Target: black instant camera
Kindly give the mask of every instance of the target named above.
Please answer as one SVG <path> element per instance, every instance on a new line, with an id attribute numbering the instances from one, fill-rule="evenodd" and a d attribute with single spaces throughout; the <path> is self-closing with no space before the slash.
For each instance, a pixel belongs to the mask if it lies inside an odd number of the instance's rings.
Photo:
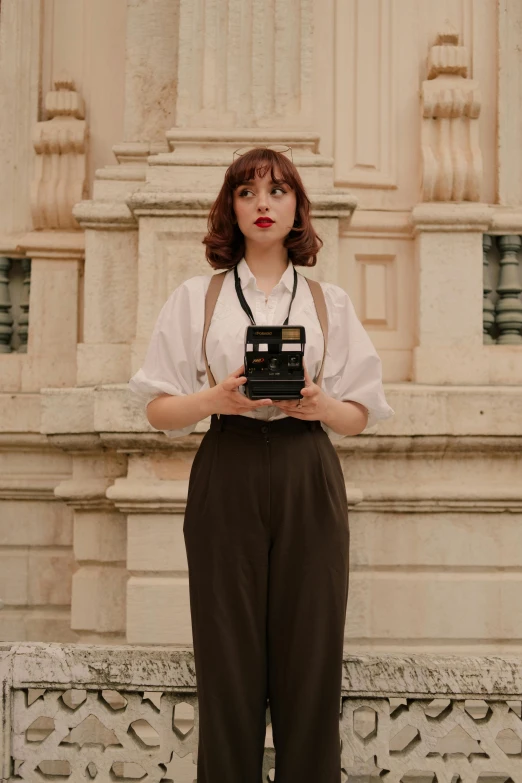
<path id="1" fill-rule="evenodd" d="M 244 386 L 246 396 L 252 400 L 269 399 L 278 400 L 301 399 L 300 391 L 305 385 L 303 360 L 306 338 L 304 326 L 255 326 L 251 325 L 246 327 L 245 340 L 245 374 L 247 380 Z M 291 350 L 282 350 L 283 344 L 291 344 L 296 348 Z M 266 344 L 269 350 L 259 351 L 259 344 Z M 254 350 L 246 350 L 250 344 Z"/>

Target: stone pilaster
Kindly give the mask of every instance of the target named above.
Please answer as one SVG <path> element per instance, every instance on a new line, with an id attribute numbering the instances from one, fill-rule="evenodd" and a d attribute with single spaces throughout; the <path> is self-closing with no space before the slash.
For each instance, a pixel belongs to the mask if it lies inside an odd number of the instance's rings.
<path id="1" fill-rule="evenodd" d="M 31 0 L 2 0 L 0 27 L 0 166 L 2 181 L 0 192 L 0 237 L 27 231 L 32 225 L 29 194 L 33 162 L 27 151 L 32 149 L 32 136 L 34 125 L 38 121 L 40 78 L 42 3 Z"/>
<path id="2" fill-rule="evenodd" d="M 71 618 L 71 629 L 77 633 L 79 640 L 88 643 L 96 643 L 104 640 L 109 643 L 125 641 L 125 597 L 127 577 L 126 564 L 126 521 L 106 495 L 107 490 L 118 476 L 124 475 L 126 471 L 126 459 L 124 455 L 103 451 L 97 435 L 76 433 L 67 435 L 50 435 L 51 442 L 71 455 L 73 468 L 72 477 L 60 483 L 54 490 L 54 494 L 74 510 L 74 556 L 77 567 L 72 579 Z"/>
<path id="3" fill-rule="evenodd" d="M 482 242 L 483 233 L 487 232 L 491 221 L 491 208 L 482 204 L 430 204 L 419 204 L 412 212 L 416 247 L 416 260 L 418 299 L 417 324 L 417 345 L 414 349 L 413 380 L 418 383 L 432 384 L 488 383 L 488 363 L 481 361 L 483 346 L 483 287 Z"/>
<path id="4" fill-rule="evenodd" d="M 124 142 L 155 142 L 165 143 L 164 132 L 175 122 L 179 5 L 171 0 L 127 0 L 126 62 L 124 130 Z"/>
<path id="5" fill-rule="evenodd" d="M 83 266 L 84 248 L 84 237 L 80 231 L 61 232 L 43 231 L 28 234 L 20 240 L 19 247 L 31 261 L 31 272 L 28 343 L 21 367 L 20 391 L 25 392 L 37 392 L 44 387 L 69 387 L 76 385 L 76 352 L 78 340 L 82 338 L 79 326 L 81 314 L 81 284 L 80 279 Z"/>
<path id="6" fill-rule="evenodd" d="M 176 124 L 178 128 L 229 128 L 255 128 L 289 130 L 312 128 L 312 66 L 313 0 L 295 0 L 267 3 L 263 0 L 204 0 L 196 3 L 191 0 L 180 0 L 179 74 Z"/>
<path id="7" fill-rule="evenodd" d="M 522 72 L 522 5 L 516 0 L 498 0 L 498 123 L 497 148 L 498 164 L 498 204 L 516 207 L 522 205 L 522 183 L 520 175 L 522 168 L 522 152 L 520 141 L 522 134 L 522 80 L 519 76 Z"/>

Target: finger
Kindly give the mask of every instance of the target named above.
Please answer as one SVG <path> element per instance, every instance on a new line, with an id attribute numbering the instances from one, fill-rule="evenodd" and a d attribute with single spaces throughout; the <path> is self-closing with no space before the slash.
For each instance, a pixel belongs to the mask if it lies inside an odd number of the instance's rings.
<path id="1" fill-rule="evenodd" d="M 310 386 L 314 383 L 313 382 L 308 372 L 304 359 L 303 360 L 303 365 L 305 381 L 306 386 Z"/>
<path id="2" fill-rule="evenodd" d="M 234 377 L 230 377 L 223 382 L 223 386 L 227 391 L 236 390 L 240 386 L 244 385 L 247 380 L 245 376 L 238 378 Z"/>
<path id="3" fill-rule="evenodd" d="M 231 373 L 231 375 L 237 377 L 241 376 L 244 372 L 245 367 L 243 363 L 239 368 Z"/>

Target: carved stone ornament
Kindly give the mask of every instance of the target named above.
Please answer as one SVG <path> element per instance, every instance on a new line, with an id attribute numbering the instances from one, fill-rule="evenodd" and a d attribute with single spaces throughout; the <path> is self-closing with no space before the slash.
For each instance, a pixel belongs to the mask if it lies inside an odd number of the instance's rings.
<path id="1" fill-rule="evenodd" d="M 72 213 L 73 206 L 87 196 L 86 167 L 87 125 L 84 119 L 85 114 L 83 99 L 75 89 L 73 81 L 55 81 L 55 91 L 50 91 L 46 97 L 45 106 L 50 119 L 36 124 L 33 137 L 35 156 L 34 176 L 31 185 L 31 206 L 34 229 L 78 229 L 79 226 Z"/>
<path id="2" fill-rule="evenodd" d="M 459 44 L 459 34 L 448 24 L 445 30 L 438 35 L 436 43 L 431 49 L 428 60 L 428 79 L 423 81 L 421 90 L 422 110 L 421 133 L 422 165 L 422 201 L 479 201 L 483 168 L 479 139 L 478 117 L 480 113 L 481 99 L 478 83 L 474 80 L 467 78 L 467 49 Z"/>

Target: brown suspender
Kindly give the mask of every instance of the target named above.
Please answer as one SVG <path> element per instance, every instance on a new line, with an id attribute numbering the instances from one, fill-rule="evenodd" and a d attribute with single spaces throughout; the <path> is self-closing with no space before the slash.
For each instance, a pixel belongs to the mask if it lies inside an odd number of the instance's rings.
<path id="1" fill-rule="evenodd" d="M 206 349 L 206 340 L 214 309 L 226 275 L 228 270 L 212 276 L 205 299 L 205 307 L 203 337 L 203 354 L 210 387 L 216 386 L 216 382 L 208 364 Z M 319 373 L 315 382 L 319 387 L 322 383 L 323 373 L 328 341 L 328 326 L 327 309 L 323 291 L 320 283 L 309 279 L 304 276 L 310 288 L 321 328 L 323 333 L 324 349 L 323 357 Z"/>

